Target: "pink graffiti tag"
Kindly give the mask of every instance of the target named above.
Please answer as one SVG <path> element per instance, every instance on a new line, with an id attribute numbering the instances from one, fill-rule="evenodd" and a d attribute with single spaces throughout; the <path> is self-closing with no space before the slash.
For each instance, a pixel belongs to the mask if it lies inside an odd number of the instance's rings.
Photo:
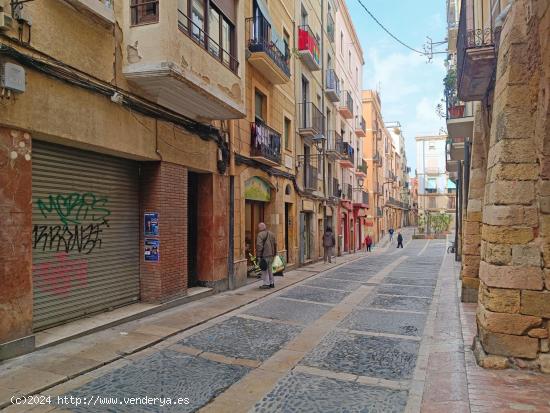
<path id="1" fill-rule="evenodd" d="M 33 275 L 38 288 L 42 293 L 51 294 L 62 296 L 66 296 L 70 294 L 71 290 L 75 287 L 82 287 L 87 286 L 88 264 L 87 260 L 83 259 L 69 259 L 68 255 L 65 251 L 54 255 L 54 260 L 33 265 Z"/>

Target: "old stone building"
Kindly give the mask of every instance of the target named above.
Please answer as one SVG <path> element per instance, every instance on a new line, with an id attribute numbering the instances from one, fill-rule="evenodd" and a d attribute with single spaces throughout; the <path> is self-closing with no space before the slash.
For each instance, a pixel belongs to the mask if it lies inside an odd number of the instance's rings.
<path id="1" fill-rule="evenodd" d="M 465 170 L 461 178 L 464 183 L 464 193 L 462 267 L 463 301 L 478 301 L 476 351 L 480 365 L 491 367 L 520 366 L 550 372 L 549 334 L 550 324 L 550 238 L 550 210 L 547 206 L 550 193 L 550 58 L 550 2 L 532 0 L 498 1 L 464 0 L 461 5 L 457 42 L 457 78 L 458 96 L 462 101 L 476 102 L 471 136 L 466 136 Z M 479 10 L 491 10 L 480 15 Z"/>

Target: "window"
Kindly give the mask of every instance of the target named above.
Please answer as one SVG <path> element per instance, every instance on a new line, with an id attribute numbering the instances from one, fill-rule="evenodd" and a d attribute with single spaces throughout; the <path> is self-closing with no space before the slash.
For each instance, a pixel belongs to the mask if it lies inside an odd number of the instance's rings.
<path id="1" fill-rule="evenodd" d="M 291 148 L 291 138 L 290 140 L 292 128 L 291 127 L 291 120 L 285 117 L 284 120 L 284 137 L 285 149 L 289 150 L 290 152 Z"/>
<path id="2" fill-rule="evenodd" d="M 235 47 L 234 26 L 230 19 L 234 15 L 234 11 L 231 7 L 231 2 L 221 3 L 223 7 L 221 9 L 204 0 L 179 0 L 178 10 L 179 28 L 201 46 L 207 50 L 213 57 L 220 61 L 231 70 L 236 72 L 238 65 L 238 61 L 233 57 Z"/>
<path id="3" fill-rule="evenodd" d="M 266 120 L 264 114 L 265 114 L 266 96 L 257 90 L 255 92 L 255 117 L 260 120 L 265 122 Z"/>
<path id="4" fill-rule="evenodd" d="M 308 23 L 308 16 L 307 12 L 302 4 L 301 11 L 301 24 L 302 26 L 306 26 Z"/>
<path id="5" fill-rule="evenodd" d="M 131 10 L 131 25 L 140 25 L 144 24 L 157 23 L 159 20 L 159 0 L 131 0 L 130 6 Z"/>
<path id="6" fill-rule="evenodd" d="M 340 49 L 343 56 L 344 50 L 344 36 L 342 31 L 341 30 L 340 41 Z"/>
<path id="7" fill-rule="evenodd" d="M 290 58 L 290 36 L 286 29 L 283 29 L 283 40 L 285 48 L 285 58 L 287 61 L 288 62 Z"/>
<path id="8" fill-rule="evenodd" d="M 437 208 L 436 207 L 436 198 L 432 196 L 428 198 L 429 203 L 428 208 L 433 209 Z"/>

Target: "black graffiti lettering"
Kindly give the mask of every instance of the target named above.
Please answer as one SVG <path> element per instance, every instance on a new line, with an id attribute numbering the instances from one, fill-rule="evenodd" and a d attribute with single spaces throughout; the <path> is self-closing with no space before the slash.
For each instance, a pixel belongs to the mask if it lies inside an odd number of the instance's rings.
<path id="1" fill-rule="evenodd" d="M 33 249 L 41 249 L 42 251 L 57 252 L 66 252 L 64 253 L 75 252 L 89 254 L 97 248 L 101 248 L 102 242 L 102 227 L 108 224 L 106 222 L 96 224 L 64 226 L 58 225 L 34 225 L 33 232 Z"/>

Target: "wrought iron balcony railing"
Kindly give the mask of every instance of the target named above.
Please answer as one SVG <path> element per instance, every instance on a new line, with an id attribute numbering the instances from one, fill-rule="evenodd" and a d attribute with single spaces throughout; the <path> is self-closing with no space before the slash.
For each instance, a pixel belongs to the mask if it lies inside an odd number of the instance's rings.
<path id="1" fill-rule="evenodd" d="M 355 151 L 352 145 L 347 142 L 343 142 L 342 145 L 342 153 L 341 151 L 342 158 L 354 164 L 355 156 Z"/>
<path id="2" fill-rule="evenodd" d="M 343 150 L 343 140 L 341 136 L 335 131 L 330 129 L 327 133 L 326 149 L 327 153 L 332 154 L 341 154 Z"/>
<path id="3" fill-rule="evenodd" d="M 326 72 L 326 83 L 325 90 L 330 101 L 333 102 L 338 102 L 340 98 L 340 81 L 334 69 L 328 69 Z"/>
<path id="4" fill-rule="evenodd" d="M 357 131 L 361 132 L 362 136 L 365 136 L 366 134 L 366 123 L 365 119 L 361 116 L 360 116 L 355 119 L 356 124 L 355 127 L 356 131 Z"/>
<path id="5" fill-rule="evenodd" d="M 342 114 L 345 118 L 349 119 L 353 118 L 353 99 L 351 93 L 348 91 L 343 91 L 341 96 L 339 109 Z"/>
<path id="6" fill-rule="evenodd" d="M 298 127 L 299 127 L 301 134 L 304 130 L 309 134 L 314 134 L 312 135 L 321 134 L 324 132 L 324 117 L 322 112 L 311 102 L 304 103 L 298 103 L 299 123 Z"/>
<path id="7" fill-rule="evenodd" d="M 327 24 L 326 29 L 328 38 L 331 43 L 334 43 L 335 39 L 335 24 L 334 19 L 331 13 L 328 13 L 327 18 Z"/>
<path id="8" fill-rule="evenodd" d="M 369 193 L 365 191 L 362 191 L 362 203 L 368 205 L 369 203 Z"/>
<path id="9" fill-rule="evenodd" d="M 337 178 L 333 178 L 332 181 L 332 196 L 338 198 L 340 198 L 342 192 L 339 187 L 339 183 Z"/>
<path id="10" fill-rule="evenodd" d="M 258 52 L 265 52 L 277 66 L 290 78 L 290 49 L 285 45 L 280 46 L 273 42 L 276 40 L 282 43 L 281 39 L 273 39 L 273 35 L 270 22 L 259 14 L 257 17 L 248 18 L 246 19 L 247 43 L 249 51 L 253 53 Z"/>
<path id="11" fill-rule="evenodd" d="M 312 70 L 318 69 L 320 66 L 320 50 L 319 43 L 316 37 L 311 29 L 308 25 L 304 25 L 298 27 L 298 51 L 302 58 L 305 64 Z"/>
<path id="12" fill-rule="evenodd" d="M 281 134 L 268 126 L 257 118 L 255 123 L 251 123 L 251 156 L 264 158 L 275 163 L 280 164 L 281 162 Z"/>
<path id="13" fill-rule="evenodd" d="M 365 160 L 361 159 L 362 160 L 358 161 L 357 170 L 362 173 L 366 175 L 368 170 L 367 162 Z"/>
<path id="14" fill-rule="evenodd" d="M 178 10 L 178 28 L 191 39 L 208 52 L 212 56 L 221 62 L 225 66 L 235 73 L 238 71 L 239 63 L 236 57 L 232 56 L 231 51 L 226 50 L 222 47 L 205 32 L 203 28 L 197 24 L 181 10 Z"/>

